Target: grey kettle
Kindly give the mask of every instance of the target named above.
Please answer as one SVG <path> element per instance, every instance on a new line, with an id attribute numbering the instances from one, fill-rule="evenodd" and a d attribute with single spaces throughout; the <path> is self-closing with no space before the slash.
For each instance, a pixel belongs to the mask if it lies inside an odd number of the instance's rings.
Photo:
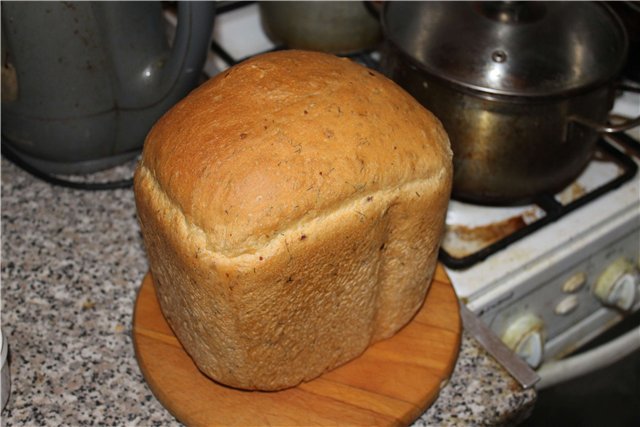
<path id="1" fill-rule="evenodd" d="M 195 86 L 200 75 L 210 40 L 215 10 L 214 2 L 177 2 L 178 20 L 175 37 L 170 47 L 160 2 L 2 2 L 2 140 L 25 161 L 43 171 L 50 173 L 88 173 L 118 164 L 135 156 L 139 151 L 150 128 L 157 119 Z"/>

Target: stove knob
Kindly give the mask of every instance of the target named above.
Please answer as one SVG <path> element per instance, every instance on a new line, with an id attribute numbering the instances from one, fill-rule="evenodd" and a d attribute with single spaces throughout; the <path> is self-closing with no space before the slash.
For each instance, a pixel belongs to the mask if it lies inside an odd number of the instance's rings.
<path id="1" fill-rule="evenodd" d="M 593 293 L 604 305 L 614 307 L 624 311 L 628 311 L 633 306 L 636 292 L 637 276 L 633 263 L 625 258 L 619 258 L 607 267 L 599 277 L 596 282 L 593 289 Z"/>
<path id="2" fill-rule="evenodd" d="M 507 346 L 528 363 L 531 367 L 536 368 L 541 364 L 544 352 L 544 322 L 536 315 L 529 313 L 516 318 L 507 328 L 502 336 L 502 340 Z"/>

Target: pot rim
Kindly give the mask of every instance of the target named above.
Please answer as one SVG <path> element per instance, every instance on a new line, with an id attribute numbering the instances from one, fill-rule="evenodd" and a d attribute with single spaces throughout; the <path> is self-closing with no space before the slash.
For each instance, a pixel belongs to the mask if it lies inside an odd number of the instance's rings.
<path id="1" fill-rule="evenodd" d="M 431 73 L 427 70 L 421 67 L 419 62 L 410 56 L 401 51 L 395 45 L 390 47 L 398 50 L 396 51 L 401 55 L 401 59 L 407 63 L 414 71 L 423 72 L 426 78 L 431 79 L 450 88 L 450 89 L 466 95 L 492 102 L 501 102 L 517 104 L 544 104 L 561 100 L 574 98 L 586 94 L 608 87 L 608 90 L 614 90 L 617 85 L 621 83 L 620 73 L 609 80 L 596 81 L 591 84 L 557 93 L 541 94 L 532 95 L 496 93 L 490 91 L 461 84 L 453 80 Z M 391 40 L 385 40 L 384 43 L 392 44 Z M 389 72 L 382 66 L 385 72 Z"/>
<path id="2" fill-rule="evenodd" d="M 620 18 L 611 7 L 601 2 L 597 4 L 604 9 L 622 34 L 622 53 L 616 66 L 608 75 L 587 84 L 572 88 L 562 90 L 534 93 L 524 93 L 517 91 L 494 89 L 468 83 L 434 72 L 425 64 L 412 56 L 393 39 L 389 33 L 387 19 L 389 7 L 393 7 L 391 2 L 386 2 L 383 6 L 380 20 L 384 43 L 389 47 L 386 56 L 395 52 L 417 70 L 423 72 L 429 76 L 447 84 L 458 90 L 471 95 L 494 101 L 503 101 L 527 103 L 533 101 L 541 102 L 548 99 L 570 98 L 594 90 L 603 86 L 615 84 L 619 80 L 628 55 L 629 43 L 628 33 Z"/>

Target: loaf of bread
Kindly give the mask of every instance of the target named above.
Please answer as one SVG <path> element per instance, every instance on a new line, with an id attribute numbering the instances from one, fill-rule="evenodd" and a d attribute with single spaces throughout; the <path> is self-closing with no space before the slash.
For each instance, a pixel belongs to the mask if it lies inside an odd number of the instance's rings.
<path id="1" fill-rule="evenodd" d="M 175 334 L 201 371 L 223 385 L 252 390 L 275 390 L 294 386 L 359 356 L 370 344 L 391 336 L 411 319 L 423 302 L 434 272 L 452 180 L 452 154 L 447 136 L 440 122 L 402 89 L 382 75 L 356 63 L 327 54 L 289 50 L 261 55 L 239 64 L 203 84 L 163 116 L 148 134 L 135 179 L 135 194 L 140 224 L 161 308 Z"/>

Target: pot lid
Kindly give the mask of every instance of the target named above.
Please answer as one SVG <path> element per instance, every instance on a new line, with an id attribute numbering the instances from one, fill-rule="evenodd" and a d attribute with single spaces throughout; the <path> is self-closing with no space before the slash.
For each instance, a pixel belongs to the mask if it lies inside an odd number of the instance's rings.
<path id="1" fill-rule="evenodd" d="M 417 66 L 434 75 L 475 90 L 497 94 L 531 96 L 543 96 L 563 93 L 608 81 L 618 74 L 626 59 L 627 40 L 625 31 L 618 18 L 604 5 L 592 2 L 386 2 L 382 23 L 388 40 L 413 60 Z"/>

